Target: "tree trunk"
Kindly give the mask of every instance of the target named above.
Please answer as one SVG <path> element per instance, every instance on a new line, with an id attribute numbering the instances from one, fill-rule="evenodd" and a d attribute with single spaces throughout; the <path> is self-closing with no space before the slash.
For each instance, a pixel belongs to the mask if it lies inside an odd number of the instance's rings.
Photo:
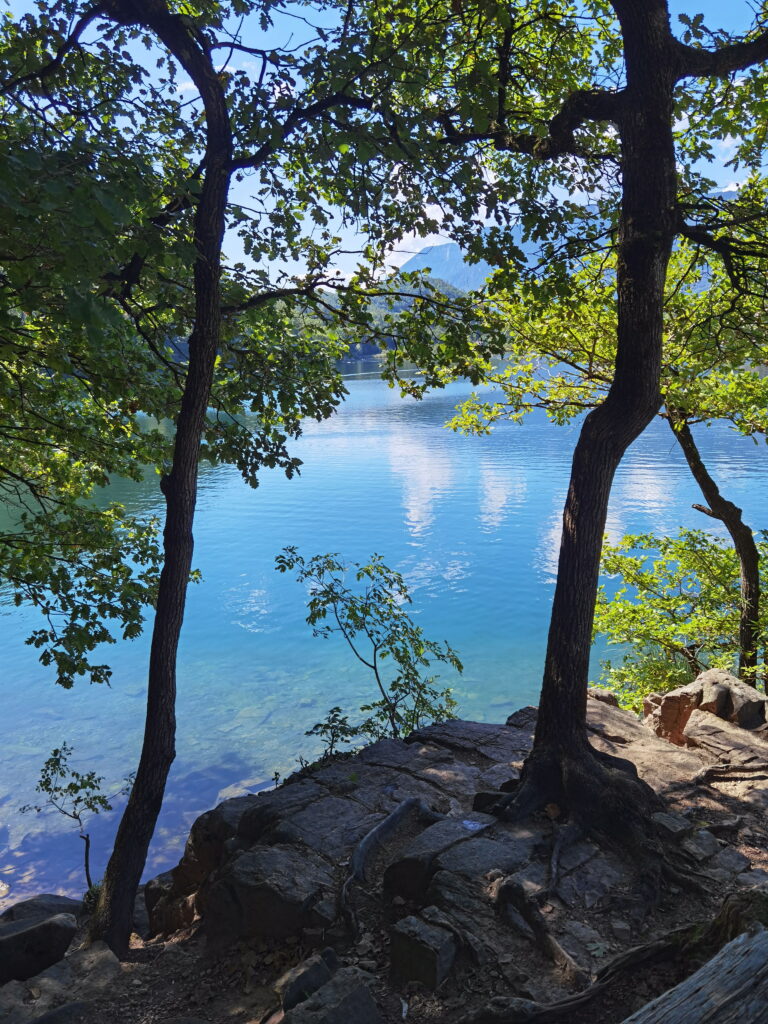
<path id="1" fill-rule="evenodd" d="M 563 529 L 534 747 L 513 803 L 505 815 L 517 817 L 546 802 L 557 803 L 586 825 L 610 837 L 622 834 L 628 844 L 648 850 L 646 814 L 656 802 L 651 790 L 627 772 L 628 764 L 598 754 L 588 745 L 586 729 L 588 670 L 603 535 L 612 480 L 623 454 L 658 412 L 665 278 L 677 222 L 676 205 L 677 180 L 672 126 L 675 71 L 667 5 L 661 0 L 613 0 L 624 38 L 627 86 L 620 94 L 616 119 L 622 153 L 622 203 L 620 208 L 617 277 L 618 327 L 614 378 L 606 400 L 585 418 L 575 451 L 563 520 Z"/>
<path id="2" fill-rule="evenodd" d="M 707 507 L 694 505 L 696 509 L 722 522 L 730 535 L 740 564 L 741 596 L 739 631 L 739 661 L 738 674 L 747 682 L 757 685 L 756 672 L 758 649 L 760 594 L 759 554 L 752 531 L 742 520 L 742 509 L 723 497 L 703 462 L 685 416 L 667 407 L 667 419 L 683 452 L 689 467 L 707 503 Z"/>
<path id="3" fill-rule="evenodd" d="M 125 955 L 131 931 L 134 899 L 162 803 L 166 781 L 175 753 L 176 660 L 193 552 L 193 523 L 196 500 L 199 448 L 211 390 L 215 360 L 220 338 L 220 290 L 221 252 L 232 155 L 232 141 L 224 92 L 203 41 L 189 19 L 170 14 L 163 0 L 121 0 L 108 11 L 117 21 L 140 24 L 155 34 L 188 73 L 199 91 L 206 113 L 205 175 L 194 221 L 194 242 L 197 254 L 194 266 L 195 316 L 189 343 L 189 364 L 176 428 L 172 468 L 160 483 L 167 504 L 164 532 L 164 563 L 160 579 L 150 654 L 145 732 L 137 774 L 118 831 L 90 931 L 91 939 L 104 939 L 118 956 Z"/>

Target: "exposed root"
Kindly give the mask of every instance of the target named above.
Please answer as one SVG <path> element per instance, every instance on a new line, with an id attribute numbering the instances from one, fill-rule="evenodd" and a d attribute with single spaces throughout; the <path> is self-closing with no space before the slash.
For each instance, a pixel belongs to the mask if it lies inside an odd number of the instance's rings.
<path id="1" fill-rule="evenodd" d="M 338 904 L 339 914 L 344 918 L 353 934 L 357 934 L 359 930 L 356 914 L 350 898 L 350 894 L 353 883 L 365 884 L 368 879 L 368 869 L 376 853 L 388 841 L 414 816 L 424 822 L 424 827 L 442 819 L 446 816 L 431 809 L 419 797 L 409 797 L 403 801 L 364 836 L 356 846 L 350 859 L 348 875 L 340 890 Z"/>
<path id="2" fill-rule="evenodd" d="M 758 778 L 764 779 L 768 777 L 768 764 L 763 762 L 745 764 L 741 763 L 719 762 L 702 769 L 692 779 L 693 784 L 704 784 L 714 781 L 721 780 L 736 781 L 740 779 L 751 780 Z"/>
<path id="3" fill-rule="evenodd" d="M 757 924 L 768 927 L 768 893 L 757 889 L 729 895 L 712 921 L 708 923 L 698 922 L 676 928 L 647 943 L 627 950 L 598 971 L 592 984 L 574 995 L 555 1003 L 545 1004 L 523 999 L 501 997 L 491 1000 L 489 1005 L 462 1018 L 460 1024 L 547 1024 L 567 1019 L 570 1014 L 607 991 L 612 984 L 628 971 L 635 971 L 639 964 L 666 959 L 685 966 L 692 973 L 719 952 L 722 947 Z M 514 903 L 536 934 L 533 920 L 527 916 L 511 885 L 502 898 Z M 499 890 L 500 897 L 506 886 L 506 881 Z"/>
<path id="4" fill-rule="evenodd" d="M 574 844 L 584 837 L 584 832 L 581 826 L 576 822 L 572 822 L 565 825 L 554 825 L 554 840 L 550 859 L 548 884 L 545 896 L 555 891 L 559 883 L 560 867 L 560 861 L 563 850 Z"/>
<path id="5" fill-rule="evenodd" d="M 497 802 L 492 811 L 505 821 L 519 820 L 550 804 L 555 804 L 577 829 L 592 835 L 610 848 L 631 857 L 638 867 L 639 898 L 649 907 L 657 903 L 667 862 L 661 843 L 649 826 L 651 815 L 663 808 L 663 803 L 653 790 L 639 778 L 635 767 L 630 761 L 598 752 L 586 743 L 575 750 L 535 749 L 527 760 L 516 792 Z"/>
<path id="6" fill-rule="evenodd" d="M 526 894 L 522 886 L 511 878 L 506 878 L 499 887 L 496 897 L 497 908 L 501 910 L 510 905 L 518 912 L 531 929 L 537 944 L 542 951 L 562 972 L 566 981 L 576 987 L 583 987 L 588 979 L 588 974 L 560 944 L 548 928 L 543 916 L 533 901 Z"/>

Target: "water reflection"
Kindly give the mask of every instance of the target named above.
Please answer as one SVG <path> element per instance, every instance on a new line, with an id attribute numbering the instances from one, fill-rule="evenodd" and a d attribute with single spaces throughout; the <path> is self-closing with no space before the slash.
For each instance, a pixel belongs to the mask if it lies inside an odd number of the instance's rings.
<path id="1" fill-rule="evenodd" d="M 195 558 L 205 582 L 191 588 L 179 660 L 178 754 L 147 873 L 155 874 L 177 860 L 192 819 L 222 796 L 269 785 L 274 772 L 292 771 L 299 753 L 311 757 L 317 748 L 303 734 L 335 703 L 353 709 L 371 697 L 370 682 L 341 641 L 313 639 L 305 623 L 304 593 L 291 578 L 274 573 L 274 555 L 286 544 L 296 544 L 306 555 L 333 550 L 360 561 L 376 550 L 413 585 L 417 619 L 429 637 L 449 640 L 466 664 L 463 678 L 444 673 L 466 716 L 501 720 L 513 707 L 536 700 L 559 546 L 562 510 L 576 428 L 558 429 L 537 415 L 523 426 L 504 424 L 489 438 L 463 438 L 442 426 L 468 390 L 457 384 L 420 402 L 404 401 L 379 381 L 359 378 L 349 381 L 350 398 L 327 423 L 310 422 L 294 450 L 304 463 L 300 477 L 290 482 L 278 473 L 265 473 L 257 491 L 247 488 L 233 469 L 202 467 Z M 0 605 L 0 638 L 4 659 L 4 741 L 0 753 L 0 882 L 12 885 L 9 901 L 38 889 L 80 890 L 82 843 L 63 819 L 19 815 L 18 806 L 31 801 L 42 759 L 64 739 L 75 748 L 74 766 L 103 773 L 109 793 L 136 764 L 143 726 L 147 638 L 104 651 L 114 670 L 111 688 L 79 685 L 69 692 L 58 690 L 23 639 L 37 625 L 34 611 Z M 665 426 L 658 422 L 632 447 L 618 473 L 608 520 L 609 535 L 712 525 L 690 507 L 700 498 Z M 767 494 L 766 452 L 723 429 L 703 430 L 700 442 L 728 497 L 743 506 L 746 522 L 763 528 Z M 155 474 L 138 483 L 117 482 L 103 499 L 122 500 L 133 512 L 155 513 L 163 505 Z M 95 871 L 103 870 L 118 812 L 93 822 Z"/>

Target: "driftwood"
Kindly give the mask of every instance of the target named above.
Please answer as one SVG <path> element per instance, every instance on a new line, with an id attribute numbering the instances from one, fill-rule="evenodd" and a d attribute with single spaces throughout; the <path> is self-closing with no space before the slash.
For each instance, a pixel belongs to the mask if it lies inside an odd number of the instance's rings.
<path id="1" fill-rule="evenodd" d="M 625 1020 L 623 1024 L 721 1024 L 766 1024 L 768 1020 L 768 933 L 759 925 L 754 930 L 741 935 L 729 943 L 711 960 L 690 977 Z"/>

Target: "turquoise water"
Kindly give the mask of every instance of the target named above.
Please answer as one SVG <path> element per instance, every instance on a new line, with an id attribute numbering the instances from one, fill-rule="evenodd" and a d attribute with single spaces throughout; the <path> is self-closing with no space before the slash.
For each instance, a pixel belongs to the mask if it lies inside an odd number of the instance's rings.
<path id="1" fill-rule="evenodd" d="M 304 591 L 295 581 L 274 571 L 274 557 L 285 544 L 295 544 L 306 555 L 335 550 L 356 561 L 378 552 L 410 581 L 418 623 L 431 638 L 450 640 L 466 665 L 462 677 L 446 674 L 465 717 L 502 721 L 511 710 L 537 697 L 557 555 L 561 511 L 576 428 L 556 428 L 538 416 L 521 426 L 503 423 L 490 438 L 461 438 L 442 426 L 468 388 L 457 384 L 420 402 L 404 400 L 378 380 L 352 378 L 349 398 L 330 422 L 309 424 L 294 451 L 304 462 L 300 478 L 289 481 L 276 473 L 266 473 L 258 490 L 247 489 L 233 469 L 202 469 L 194 561 L 205 581 L 191 588 L 179 660 L 178 752 L 146 874 L 152 875 L 176 862 L 193 819 L 224 796 L 270 785 L 274 771 L 290 773 L 300 754 L 311 758 L 320 747 L 303 734 L 336 702 L 353 708 L 372 695 L 370 681 L 340 641 L 314 639 L 304 621 Z M 112 686 L 59 690 L 22 640 L 36 624 L 35 612 L 0 605 L 0 645 L 4 659 L 3 742 L 0 746 L 0 880 L 11 888 L 6 901 L 40 890 L 82 891 L 82 842 L 57 814 L 19 815 L 18 807 L 31 800 L 43 758 L 64 740 L 74 747 L 73 764 L 105 775 L 105 789 L 115 791 L 136 762 L 142 734 L 147 638 L 112 648 L 106 654 L 114 668 Z M 712 525 L 690 507 L 700 498 L 667 427 L 659 421 L 631 448 L 618 474 L 607 527 L 615 540 L 624 532 Z M 768 485 L 766 450 L 720 427 L 698 431 L 708 463 L 726 495 L 743 506 L 750 526 L 764 528 Z M 154 477 L 142 485 L 116 485 L 109 494 L 138 510 L 162 510 Z M 94 875 L 102 873 L 116 821 L 116 811 L 92 823 Z"/>

